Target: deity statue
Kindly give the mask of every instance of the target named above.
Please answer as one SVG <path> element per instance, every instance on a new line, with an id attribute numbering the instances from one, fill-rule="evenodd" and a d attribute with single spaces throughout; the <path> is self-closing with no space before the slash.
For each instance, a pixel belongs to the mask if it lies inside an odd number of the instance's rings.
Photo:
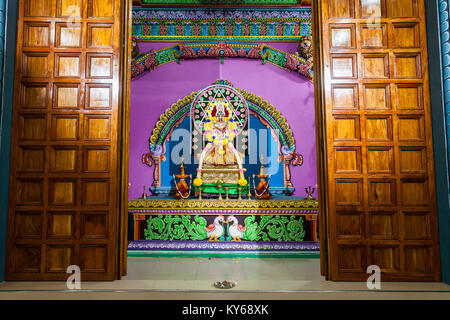
<path id="1" fill-rule="evenodd" d="M 261 154 L 261 162 L 260 173 L 257 175 L 252 175 L 254 180 L 255 176 L 260 179 L 259 183 L 258 184 L 255 188 L 255 196 L 257 199 L 264 200 L 270 199 L 269 186 L 271 175 L 265 174 L 264 172 L 263 157 Z M 255 182 L 253 179 L 253 183 L 255 187 Z M 266 181 L 267 177 L 269 179 Z"/>
<path id="2" fill-rule="evenodd" d="M 134 37 L 132 37 L 132 52 L 131 54 L 132 62 L 134 62 L 138 59 L 144 55 L 145 55 L 145 53 L 141 53 L 140 50 L 138 40 Z"/>
<path id="3" fill-rule="evenodd" d="M 233 165 L 237 164 L 239 169 L 239 177 L 238 184 L 241 186 L 247 186 L 247 181 L 244 177 L 244 171 L 242 163 L 243 155 L 238 152 L 234 146 L 233 142 L 237 131 L 237 126 L 236 122 L 231 115 L 232 111 L 225 99 L 216 99 L 209 109 L 206 119 L 203 121 L 204 133 L 207 143 L 200 156 L 197 178 L 194 181 L 194 185 L 198 187 L 203 184 L 201 177 L 204 164 L 208 165 L 217 166 Z"/>
<path id="4" fill-rule="evenodd" d="M 173 175 L 174 181 L 176 185 L 176 189 L 177 191 L 175 195 L 176 199 L 186 199 L 190 196 L 190 192 L 191 188 L 187 185 L 186 178 L 191 177 L 190 181 L 192 181 L 192 176 L 190 175 L 185 174 L 185 169 L 183 163 L 183 157 L 181 157 L 180 174 L 176 175 Z M 178 180 L 180 181 L 176 182 L 176 178 L 180 179 Z"/>

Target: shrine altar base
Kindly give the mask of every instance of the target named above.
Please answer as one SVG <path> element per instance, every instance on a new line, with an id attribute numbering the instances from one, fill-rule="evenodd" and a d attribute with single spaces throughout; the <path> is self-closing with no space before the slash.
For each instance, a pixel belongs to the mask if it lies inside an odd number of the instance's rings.
<path id="1" fill-rule="evenodd" d="M 299 197 L 277 197 L 270 200 L 261 200 L 249 199 L 243 196 L 242 199 L 216 200 L 199 199 L 179 200 L 168 197 L 151 196 L 146 199 L 136 199 L 129 202 L 128 210 L 133 222 L 132 238 L 129 242 L 128 251 L 128 256 L 197 256 L 220 257 L 318 257 L 319 247 L 317 228 L 318 216 L 318 200 L 310 200 Z"/>

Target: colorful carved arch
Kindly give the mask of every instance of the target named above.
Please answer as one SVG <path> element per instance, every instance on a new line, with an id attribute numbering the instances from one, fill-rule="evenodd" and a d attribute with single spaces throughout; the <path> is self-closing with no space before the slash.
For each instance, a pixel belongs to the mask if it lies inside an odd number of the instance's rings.
<path id="1" fill-rule="evenodd" d="M 272 64 L 280 67 L 288 71 L 293 71 L 306 78 L 312 82 L 313 76 L 313 65 L 302 58 L 296 55 L 279 50 L 263 44 L 241 43 L 218 41 L 219 42 L 196 43 L 183 43 L 168 47 L 157 51 L 153 50 L 139 57 L 132 62 L 132 79 L 146 72 L 151 71 L 164 64 L 185 59 L 210 58 L 220 58 L 223 64 L 223 58 L 239 58 L 260 59 L 264 65 L 266 61 Z"/>
<path id="2" fill-rule="evenodd" d="M 280 142 L 281 147 L 279 149 L 280 154 L 279 161 L 283 161 L 284 183 L 284 187 L 281 191 L 282 194 L 290 195 L 295 189 L 291 182 L 290 165 L 299 166 L 303 165 L 303 156 L 295 151 L 295 142 L 289 125 L 286 120 L 275 107 L 265 100 L 260 97 L 239 88 L 234 88 L 243 95 L 247 102 L 251 113 L 254 113 L 270 130 L 272 134 L 276 134 L 276 140 Z M 191 94 L 179 100 L 164 112 L 156 124 L 151 136 L 149 140 L 150 144 L 150 152 L 143 155 L 142 162 L 150 167 L 154 165 L 153 176 L 153 182 L 151 188 L 153 194 L 168 193 L 167 187 L 161 186 L 161 162 L 166 161 L 165 152 L 165 143 L 170 137 L 174 129 L 182 122 L 185 117 L 189 115 L 191 106 L 198 92 L 192 92 Z M 233 87 L 232 84 L 225 80 L 217 80 L 216 83 Z"/>
<path id="3" fill-rule="evenodd" d="M 275 107 L 265 100 L 260 97 L 239 88 L 234 88 L 241 93 L 248 103 L 250 111 L 255 113 L 267 123 L 276 134 L 281 144 L 281 152 L 284 156 L 295 154 L 295 141 L 289 125 L 286 120 Z M 147 162 L 144 158 L 144 163 L 151 165 L 150 156 L 163 154 L 163 147 L 164 143 L 169 137 L 174 127 L 179 124 L 184 117 L 189 114 L 190 109 L 197 92 L 192 92 L 191 94 L 177 101 L 160 116 L 160 120 L 156 123 L 155 127 L 149 140 L 150 144 L 150 153 L 143 156 L 149 160 Z M 227 80 L 217 80 L 216 83 L 225 85 L 232 86 Z M 296 159 L 297 162 L 302 160 Z"/>

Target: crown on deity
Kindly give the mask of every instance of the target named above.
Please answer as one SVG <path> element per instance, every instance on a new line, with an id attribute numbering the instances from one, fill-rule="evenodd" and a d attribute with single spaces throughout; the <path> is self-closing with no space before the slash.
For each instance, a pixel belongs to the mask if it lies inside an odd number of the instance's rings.
<path id="1" fill-rule="evenodd" d="M 230 112 L 228 108 L 228 103 L 225 99 L 221 98 L 217 98 L 212 105 L 214 106 L 209 111 L 211 116 L 214 117 L 215 117 L 218 112 L 221 112 L 227 117 Z"/>

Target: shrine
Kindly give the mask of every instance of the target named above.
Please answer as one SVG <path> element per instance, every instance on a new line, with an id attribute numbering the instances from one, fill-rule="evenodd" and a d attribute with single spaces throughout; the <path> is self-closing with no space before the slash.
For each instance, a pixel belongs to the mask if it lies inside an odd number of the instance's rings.
<path id="1" fill-rule="evenodd" d="M 67 280 L 69 270 L 79 270 L 84 281 L 110 281 L 153 270 L 157 281 L 164 268 L 158 259 L 180 259 L 191 269 L 183 277 L 206 277 L 216 289 L 233 287 L 229 279 L 208 279 L 211 260 L 229 273 L 228 264 L 245 260 L 240 266 L 241 277 L 253 276 L 253 266 L 270 260 L 278 274 L 259 273 L 264 281 L 268 275 L 286 280 L 281 289 L 291 286 L 288 282 L 305 270 L 313 270 L 321 289 L 324 280 L 366 282 L 370 268 L 376 265 L 383 281 L 450 282 L 449 167 L 448 141 L 450 100 L 449 1 L 439 0 L 73 0 L 0 0 L 0 34 L 1 46 L 0 176 L 0 281 L 45 280 Z"/>
<path id="2" fill-rule="evenodd" d="M 229 80 L 216 80 L 214 83 L 179 99 L 159 117 L 149 139 L 149 152 L 142 155 L 142 162 L 151 168 L 146 174 L 154 180 L 140 197 L 129 201 L 129 212 L 134 222 L 133 240 L 128 247 L 129 255 L 150 255 L 154 252 L 163 251 L 192 254 L 192 250 L 214 256 L 245 255 L 274 256 L 317 255 L 319 246 L 317 233 L 318 203 L 313 197 L 314 187 L 304 188 L 306 197 L 296 196 L 290 167 L 303 166 L 303 155 L 297 152 L 292 128 L 282 113 L 267 101 L 233 85 Z M 174 142 L 173 136 L 181 137 Z"/>
<path id="3" fill-rule="evenodd" d="M 233 11 L 219 8 L 163 11 L 134 8 L 133 13 L 133 53 L 131 91 L 130 168 L 128 213 L 130 222 L 128 256 L 174 255 L 241 256 L 319 257 L 317 181 L 314 114 L 311 11 L 305 7 L 280 11 L 267 8 L 252 10 L 242 8 Z M 186 18 L 176 23 L 170 19 L 181 14 Z M 303 123 L 295 120 L 299 113 L 303 114 Z M 169 39 L 178 39 L 179 43 L 164 43 Z"/>

